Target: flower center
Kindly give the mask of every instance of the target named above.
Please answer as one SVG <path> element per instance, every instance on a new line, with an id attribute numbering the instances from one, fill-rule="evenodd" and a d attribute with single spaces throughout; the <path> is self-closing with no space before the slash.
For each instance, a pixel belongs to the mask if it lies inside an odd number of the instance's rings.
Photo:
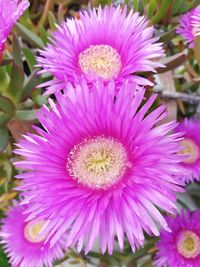
<path id="1" fill-rule="evenodd" d="M 24 229 L 24 235 L 27 240 L 32 243 L 39 243 L 45 241 L 48 235 L 47 233 L 41 233 L 42 228 L 44 225 L 46 221 L 45 220 L 42 220 L 38 221 L 31 221 L 27 223 Z"/>
<path id="2" fill-rule="evenodd" d="M 184 231 L 181 233 L 177 243 L 177 248 L 179 253 L 184 257 L 189 259 L 190 258 L 194 258 L 198 256 L 200 252 L 200 240 L 199 236 L 195 233 L 191 231 L 187 230 L 189 231 Z"/>
<path id="3" fill-rule="evenodd" d="M 126 169 L 128 164 L 127 155 L 126 151 L 123 145 L 114 138 L 107 138 L 100 136 L 92 139 L 85 139 L 80 143 L 73 148 L 70 153 L 68 159 L 67 164 L 67 168 L 71 176 L 80 183 L 92 188 L 106 188 L 111 185 L 115 184 L 123 175 Z"/>
<path id="4" fill-rule="evenodd" d="M 187 164 L 191 164 L 195 162 L 199 158 L 200 154 L 199 148 L 195 142 L 191 139 L 190 138 L 186 138 L 180 142 L 181 146 L 185 147 L 178 153 L 185 155 L 187 155 L 189 156 L 182 161 Z"/>
<path id="5" fill-rule="evenodd" d="M 105 80 L 109 80 L 116 77 L 119 73 L 121 68 L 121 59 L 119 54 L 116 49 L 115 49 L 108 45 L 91 45 L 88 49 L 84 50 L 79 56 L 79 65 L 82 71 L 86 74 L 93 74 L 98 76 L 104 79 Z"/>

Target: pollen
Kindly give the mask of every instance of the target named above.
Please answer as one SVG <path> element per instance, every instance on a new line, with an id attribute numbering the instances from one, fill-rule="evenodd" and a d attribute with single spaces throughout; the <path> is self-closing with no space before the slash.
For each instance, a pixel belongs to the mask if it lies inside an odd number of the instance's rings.
<path id="1" fill-rule="evenodd" d="M 179 153 L 185 155 L 189 155 L 182 161 L 187 164 L 192 164 L 196 162 L 199 158 L 200 157 L 200 153 L 198 145 L 191 139 L 190 138 L 186 138 L 180 142 L 180 145 L 184 147 Z"/>
<path id="2" fill-rule="evenodd" d="M 119 73 L 121 69 L 121 59 L 119 54 L 116 49 L 115 49 L 108 45 L 91 45 L 91 46 L 82 52 L 79 56 L 79 65 L 83 73 L 88 74 L 94 75 L 102 78 L 105 80 L 110 80 L 116 77 Z"/>
<path id="3" fill-rule="evenodd" d="M 192 258 L 196 258 L 200 253 L 200 239 L 198 235 L 192 231 L 186 230 L 188 231 L 183 231 L 180 235 L 178 239 L 177 246 L 178 252 L 184 257 L 189 259 Z"/>
<path id="4" fill-rule="evenodd" d="M 94 188 L 106 188 L 118 182 L 123 176 L 128 166 L 128 162 L 126 150 L 122 143 L 113 138 L 108 138 L 100 136 L 90 139 L 85 139 L 79 144 L 74 147 L 71 151 L 68 157 L 67 164 L 67 168 L 71 176 L 80 183 L 89 187 Z"/>
<path id="5" fill-rule="evenodd" d="M 32 243 L 39 243 L 45 241 L 48 235 L 47 233 L 42 233 L 42 229 L 45 223 L 45 220 L 35 221 L 31 220 L 33 221 L 28 222 L 25 226 L 24 231 L 24 235 L 27 240 Z"/>

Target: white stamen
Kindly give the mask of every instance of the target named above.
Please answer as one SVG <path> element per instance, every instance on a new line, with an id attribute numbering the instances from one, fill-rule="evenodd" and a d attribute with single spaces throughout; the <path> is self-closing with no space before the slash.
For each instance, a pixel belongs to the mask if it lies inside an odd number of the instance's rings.
<path id="1" fill-rule="evenodd" d="M 108 138 L 100 136 L 90 139 L 85 139 L 79 144 L 74 147 L 71 151 L 68 158 L 67 164 L 67 168 L 71 176 L 80 183 L 88 186 L 94 188 L 106 188 L 111 185 L 115 184 L 118 180 L 122 178 L 126 169 L 128 166 L 127 154 L 124 146 L 120 142 L 113 138 Z"/>
<path id="2" fill-rule="evenodd" d="M 193 258 L 195 258 L 199 255 L 200 251 L 200 239 L 198 235 L 195 232 L 188 230 L 184 231 L 180 234 L 180 235 L 177 242 L 177 248 L 179 253 L 184 257 L 188 259 Z"/>
<path id="3" fill-rule="evenodd" d="M 184 155 L 188 155 L 188 157 L 186 157 L 183 161 L 184 163 L 189 164 L 195 163 L 200 156 L 200 152 L 199 148 L 195 142 L 191 139 L 190 138 L 186 138 L 180 142 L 180 145 L 184 147 L 179 153 Z"/>
<path id="4" fill-rule="evenodd" d="M 116 49 L 115 49 L 108 45 L 91 45 L 88 49 L 84 50 L 79 56 L 79 65 L 83 73 L 88 74 L 94 74 L 104 79 L 105 80 L 110 80 L 118 75 L 121 69 L 121 59 L 119 54 Z"/>
<path id="5" fill-rule="evenodd" d="M 24 235 L 27 240 L 32 243 L 39 243 L 45 241 L 48 235 L 47 233 L 41 233 L 41 231 L 46 221 L 44 220 L 37 221 L 35 220 L 31 220 L 33 221 L 29 221 L 25 226 L 24 231 Z"/>

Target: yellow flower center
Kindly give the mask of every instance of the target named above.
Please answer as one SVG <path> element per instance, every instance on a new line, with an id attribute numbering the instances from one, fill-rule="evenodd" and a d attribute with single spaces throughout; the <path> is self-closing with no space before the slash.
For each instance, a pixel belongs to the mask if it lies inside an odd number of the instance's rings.
<path id="1" fill-rule="evenodd" d="M 191 231 L 187 230 L 189 231 L 183 231 L 180 236 L 177 243 L 177 248 L 179 253 L 184 257 L 189 259 L 190 258 L 194 258 L 198 256 L 200 252 L 200 240 L 199 236 L 195 233 Z"/>
<path id="2" fill-rule="evenodd" d="M 25 227 L 24 230 L 24 235 L 27 240 L 32 243 L 39 243 L 45 241 L 48 235 L 47 233 L 41 233 L 43 227 L 46 221 L 45 220 L 35 221 L 31 220 L 33 221 L 28 222 Z"/>
<path id="3" fill-rule="evenodd" d="M 199 148 L 195 142 L 191 139 L 190 138 L 186 138 L 180 142 L 180 145 L 184 147 L 179 153 L 184 155 L 188 155 L 188 157 L 187 157 L 182 161 L 187 164 L 191 164 L 195 162 L 199 158 L 200 154 Z"/>
<path id="4" fill-rule="evenodd" d="M 71 176 L 80 183 L 88 186 L 94 188 L 106 188 L 111 185 L 115 184 L 123 175 L 126 169 L 128 164 L 126 151 L 123 145 L 114 138 L 107 138 L 99 136 L 93 139 L 86 139 L 72 149 L 69 155 L 67 163 L 67 168 Z"/>
<path id="5" fill-rule="evenodd" d="M 116 77 L 119 73 L 121 69 L 121 59 L 119 54 L 116 49 L 115 49 L 108 45 L 91 45 L 88 49 L 84 50 L 79 56 L 79 65 L 83 73 L 88 74 L 99 76 L 105 80 L 109 80 Z"/>

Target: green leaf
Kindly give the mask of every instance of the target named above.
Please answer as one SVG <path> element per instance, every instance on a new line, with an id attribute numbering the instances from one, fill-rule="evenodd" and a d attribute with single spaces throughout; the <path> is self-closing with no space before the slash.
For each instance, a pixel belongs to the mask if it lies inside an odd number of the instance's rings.
<path id="1" fill-rule="evenodd" d="M 6 113 L 10 114 L 14 114 L 15 110 L 15 106 L 11 100 L 7 97 L 3 96 L 0 96 L 0 110 Z"/>
<path id="2" fill-rule="evenodd" d="M 173 10 L 173 15 L 181 14 L 184 13 L 197 6 L 200 4 L 200 1 L 198 0 L 192 0 L 194 1 L 189 0 L 185 1 L 181 0 L 176 0 L 174 1 Z"/>
<path id="3" fill-rule="evenodd" d="M 21 49 L 19 40 L 16 34 L 13 31 L 13 41 L 12 45 L 13 53 L 13 58 L 15 63 L 22 68 L 23 68 L 23 64 L 22 57 Z"/>
<path id="4" fill-rule="evenodd" d="M 179 53 L 167 58 L 164 58 L 161 62 L 164 66 L 165 64 L 165 68 L 158 68 L 155 70 L 159 73 L 164 73 L 170 70 L 172 70 L 176 68 L 185 62 L 186 58 L 186 54 L 183 52 L 181 53 Z"/>
<path id="5" fill-rule="evenodd" d="M 177 14 L 180 10 L 182 5 L 184 4 L 182 0 L 176 0 L 175 2 L 174 0 L 173 9 L 173 14 Z"/>
<path id="6" fill-rule="evenodd" d="M 8 261 L 8 259 L 4 253 L 1 245 L 0 247 L 0 266 L 3 267 L 10 267 L 10 265 Z"/>
<path id="7" fill-rule="evenodd" d="M 133 5 L 135 13 L 137 10 L 138 12 L 139 5 L 138 1 L 139 3 L 139 0 L 133 0 Z"/>
<path id="8" fill-rule="evenodd" d="M 23 90 L 23 98 L 24 98 L 28 97 L 39 84 L 41 84 L 42 81 L 39 75 L 37 74 L 38 70 L 35 70 L 28 78 L 25 83 Z"/>
<path id="9" fill-rule="evenodd" d="M 12 99 L 19 101 L 21 99 L 23 91 L 24 77 L 24 73 L 23 69 L 18 66 L 17 64 L 13 63 L 11 74 L 11 78 L 10 83 L 8 87 L 8 92 L 11 97 L 12 95 Z"/>
<path id="10" fill-rule="evenodd" d="M 150 0 L 149 6 L 148 17 L 149 18 L 151 18 L 153 15 L 156 9 L 156 2 L 158 1 L 154 0 Z"/>
<path id="11" fill-rule="evenodd" d="M 8 144 L 9 138 L 9 133 L 7 128 L 5 126 L 4 128 L 0 128 L 0 152 L 3 152 L 6 148 Z"/>
<path id="12" fill-rule="evenodd" d="M 33 68 L 37 63 L 36 58 L 35 60 L 35 56 L 29 48 L 22 48 L 22 51 L 24 55 L 31 71 Z"/>
<path id="13" fill-rule="evenodd" d="M 12 117 L 10 114 L 0 114 L 0 127 L 5 126 L 9 121 Z"/>
<path id="14" fill-rule="evenodd" d="M 10 80 L 10 78 L 6 70 L 6 67 L 4 66 L 2 67 L 0 67 L 0 92 L 5 92 L 9 84 Z"/>
<path id="15" fill-rule="evenodd" d="M 45 103 L 45 105 L 48 104 L 48 95 L 43 95 L 39 94 L 37 95 L 33 98 L 37 105 L 38 104 L 39 106 L 43 106 Z"/>
<path id="16" fill-rule="evenodd" d="M 63 259 L 58 260 L 57 259 L 54 263 L 55 266 L 59 265 L 69 259 L 69 255 L 65 255 Z"/>
<path id="17" fill-rule="evenodd" d="M 41 39 L 37 35 L 21 24 L 22 23 L 17 22 L 14 27 L 17 33 L 23 37 L 21 38 L 23 38 L 28 42 L 35 47 L 39 47 L 41 50 L 44 46 L 44 45 Z"/>
<path id="18" fill-rule="evenodd" d="M 52 11 L 49 11 L 48 14 L 48 19 L 51 30 L 51 31 L 55 31 L 56 29 L 56 24 L 58 24 L 58 23 L 55 16 Z"/>
<path id="19" fill-rule="evenodd" d="M 165 43 L 169 42 L 177 36 L 176 29 L 177 28 L 174 28 L 172 29 L 166 33 L 162 35 L 158 41 L 158 42 L 162 42 Z"/>
<path id="20" fill-rule="evenodd" d="M 190 183 L 192 184 L 188 184 L 186 188 L 186 189 L 189 194 L 200 198 L 200 185 L 197 183 Z"/>
<path id="21" fill-rule="evenodd" d="M 41 26 L 39 32 L 40 30 L 40 35 L 44 44 L 46 45 L 48 42 L 48 37 L 50 36 L 43 26 Z"/>
<path id="22" fill-rule="evenodd" d="M 159 20 L 162 20 L 165 16 L 171 3 L 171 0 L 163 0 L 161 4 L 158 8 L 156 13 L 152 19 L 153 20 L 151 20 L 153 24 L 155 24 L 159 22 L 161 21 Z"/>
<path id="23" fill-rule="evenodd" d="M 109 0 L 99 0 L 99 4 L 104 7 L 106 5 L 112 4 L 110 3 L 113 1 Z"/>
<path id="24" fill-rule="evenodd" d="M 16 118 L 23 121 L 32 121 L 36 119 L 36 113 L 40 110 L 18 110 L 16 113 Z"/>

